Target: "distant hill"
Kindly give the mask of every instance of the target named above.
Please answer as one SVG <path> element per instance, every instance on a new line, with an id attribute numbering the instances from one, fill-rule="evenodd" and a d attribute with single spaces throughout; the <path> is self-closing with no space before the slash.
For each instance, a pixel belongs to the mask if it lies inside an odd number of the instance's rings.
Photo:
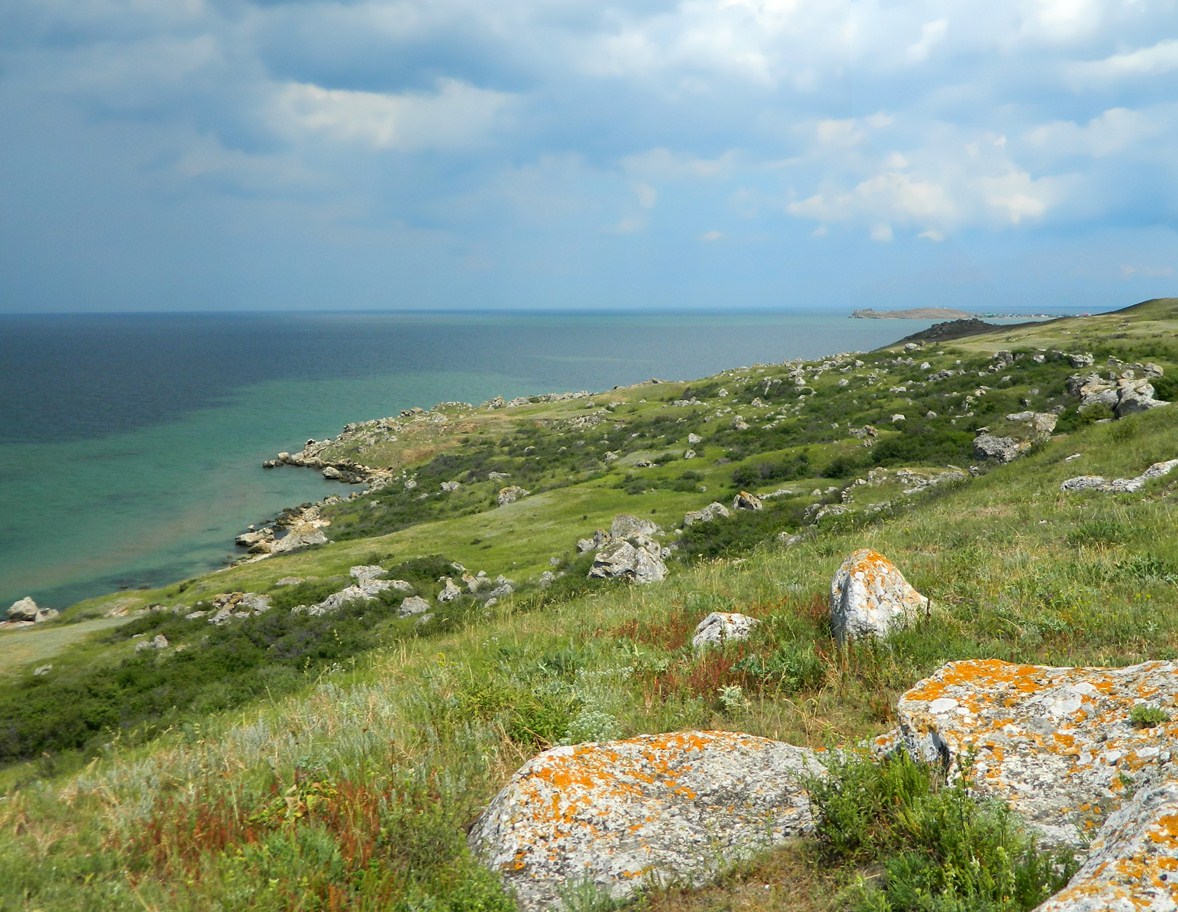
<path id="1" fill-rule="evenodd" d="M 969 319 L 976 316 L 972 313 L 950 308 L 915 308 L 899 310 L 877 311 L 871 308 L 854 310 L 850 317 L 860 319 L 913 319 L 948 320 Z"/>

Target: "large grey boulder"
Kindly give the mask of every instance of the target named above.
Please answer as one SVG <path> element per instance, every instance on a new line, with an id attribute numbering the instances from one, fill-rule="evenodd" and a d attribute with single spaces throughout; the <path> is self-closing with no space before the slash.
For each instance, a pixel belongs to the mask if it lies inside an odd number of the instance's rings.
<path id="1" fill-rule="evenodd" d="M 912 622 L 928 613 L 929 601 L 909 584 L 896 566 L 880 553 L 871 549 L 860 549 L 845 559 L 832 579 L 829 608 L 832 634 L 841 645 L 851 640 L 867 637 L 883 638 L 898 627 Z"/>
<path id="2" fill-rule="evenodd" d="M 915 757 L 944 767 L 952 778 L 967 775 L 969 787 L 980 796 L 1004 801 L 1038 832 L 1047 845 L 1084 846 L 1136 788 L 1155 774 L 1168 778 L 1175 777 L 1174 751 L 1178 745 L 1178 663 L 1158 661 L 1120 668 L 1081 668 L 1014 664 L 992 659 L 952 661 L 905 693 L 897 704 L 900 743 Z M 1150 727 L 1135 725 L 1130 714 L 1140 703 L 1159 707 L 1170 721 Z"/>
<path id="3" fill-rule="evenodd" d="M 462 595 L 462 591 L 449 576 L 442 579 L 443 585 L 443 589 L 437 594 L 437 600 L 441 603 L 447 603 L 455 600 Z"/>
<path id="4" fill-rule="evenodd" d="M 11 604 L 7 611 L 7 620 L 15 622 L 36 622 L 41 609 L 32 597 L 25 597 Z"/>
<path id="5" fill-rule="evenodd" d="M 667 568 L 662 558 L 662 549 L 658 544 L 647 539 L 636 539 L 634 543 L 628 540 L 614 541 L 602 546 L 596 553 L 593 564 L 588 574 L 588 578 L 617 579 L 624 578 L 640 584 L 662 581 L 666 577 Z"/>
<path id="6" fill-rule="evenodd" d="M 763 503 L 761 499 L 754 494 L 746 491 L 740 491 L 733 500 L 733 509 L 751 511 L 758 511 L 763 509 Z"/>
<path id="7" fill-rule="evenodd" d="M 692 636 L 692 644 L 696 649 L 722 645 L 726 642 L 746 640 L 755 626 L 760 622 L 756 619 L 736 612 L 712 612 L 697 626 Z"/>
<path id="8" fill-rule="evenodd" d="M 986 433 L 981 433 L 974 440 L 974 452 L 978 457 L 993 459 L 1003 463 L 1009 463 L 1029 449 L 1031 445 L 1029 441 L 1021 440 L 1006 436 L 997 436 Z"/>
<path id="9" fill-rule="evenodd" d="M 327 543 L 328 539 L 321 527 L 327 524 L 319 519 L 314 521 L 300 521 L 291 526 L 285 536 L 274 541 L 270 547 L 270 553 L 284 553 L 308 547 Z"/>
<path id="10" fill-rule="evenodd" d="M 661 530 L 653 521 L 642 519 L 629 514 L 618 514 L 611 523 L 610 534 L 614 539 L 648 538 L 659 534 Z"/>
<path id="11" fill-rule="evenodd" d="M 661 883 L 706 884 L 730 865 L 759 850 L 811 832 L 813 825 L 805 780 L 822 772 L 811 750 L 738 733 L 688 731 L 555 748 L 533 758 L 516 773 L 475 824 L 468 839 L 477 856 L 500 875 L 525 912 L 559 909 L 564 891 L 589 883 L 614 899 L 625 899 L 644 887 Z"/>
<path id="12" fill-rule="evenodd" d="M 306 613 L 316 616 L 333 612 L 347 604 L 358 601 L 369 601 L 376 598 L 382 593 L 391 589 L 400 589 L 396 581 L 377 579 L 362 579 L 353 585 L 331 594 L 322 601 L 305 609 Z"/>
<path id="13" fill-rule="evenodd" d="M 1122 379 L 1118 380 L 1116 389 L 1117 399 L 1114 409 L 1114 414 L 1118 418 L 1163 406 L 1169 403 L 1154 398 L 1155 394 L 1155 389 L 1148 379 Z"/>

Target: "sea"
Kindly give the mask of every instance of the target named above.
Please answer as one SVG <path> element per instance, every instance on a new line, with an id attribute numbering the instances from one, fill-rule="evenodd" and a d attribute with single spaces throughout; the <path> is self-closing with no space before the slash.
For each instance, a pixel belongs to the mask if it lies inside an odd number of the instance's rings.
<path id="1" fill-rule="evenodd" d="M 81 600 L 121 589 L 159 586 L 222 566 L 235 557 L 234 535 L 292 505 L 351 490 L 302 468 L 261 469 L 261 463 L 282 450 L 297 452 L 307 440 L 336 436 L 347 422 L 396 415 L 403 409 L 446 401 L 481 403 L 492 398 L 577 390 L 600 391 L 649 379 L 694 379 L 734 367 L 874 349 L 928 326 L 931 321 L 851 319 L 842 312 L 344 312 L 0 315 L 0 613 L 14 600 L 31 595 L 42 607 L 66 608 Z"/>

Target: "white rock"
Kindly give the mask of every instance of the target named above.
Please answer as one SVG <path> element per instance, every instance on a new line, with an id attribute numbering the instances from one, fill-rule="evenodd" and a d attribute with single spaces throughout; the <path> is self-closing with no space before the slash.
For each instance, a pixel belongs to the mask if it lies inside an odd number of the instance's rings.
<path id="1" fill-rule="evenodd" d="M 757 619 L 738 613 L 712 612 L 696 626 L 692 639 L 692 645 L 697 648 L 722 645 L 724 642 L 744 640 L 748 638 L 753 628 L 759 623 Z"/>
<path id="2" fill-rule="evenodd" d="M 845 559 L 832 580 L 830 600 L 830 616 L 832 633 L 840 644 L 860 637 L 885 637 L 898 626 L 909 623 L 928 612 L 928 600 L 907 583 L 901 572 L 885 557 L 872 549 L 862 549 L 851 554 Z"/>

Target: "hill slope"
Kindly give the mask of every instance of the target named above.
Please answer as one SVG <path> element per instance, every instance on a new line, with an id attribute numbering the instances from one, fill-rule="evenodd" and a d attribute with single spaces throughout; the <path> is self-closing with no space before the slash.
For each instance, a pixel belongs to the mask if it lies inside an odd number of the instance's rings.
<path id="1" fill-rule="evenodd" d="M 975 657 L 1063 665 L 1115 665 L 1178 656 L 1178 474 L 1153 480 L 1130 496 L 1059 490 L 1074 475 L 1132 478 L 1153 463 L 1175 458 L 1176 411 L 1160 407 L 1114 420 L 1108 404 L 1084 405 L 1074 375 L 1148 373 L 1158 399 L 1172 399 L 1178 368 L 1178 301 L 1169 298 L 1108 315 L 1001 331 L 956 342 L 736 370 L 688 384 L 648 384 L 586 396 L 473 407 L 459 403 L 355 427 L 305 457 L 366 478 L 376 490 L 318 508 L 330 544 L 273 556 L 149 593 L 96 600 L 72 612 L 78 618 L 103 614 L 116 600 L 131 617 L 113 633 L 31 653 L 49 673 L 33 675 L 32 659 L 0 680 L 0 739 L 8 794 L 0 806 L 0 906 L 7 908 L 508 908 L 496 882 L 468 857 L 464 829 L 516 767 L 548 745 L 692 728 L 741 731 L 817 748 L 849 743 L 887 730 L 898 694 L 949 660 Z M 845 554 L 865 546 L 884 552 L 934 604 L 934 619 L 874 645 L 834 648 L 824 613 L 830 578 Z M 708 894 L 657 894 L 646 903 L 713 909 L 719 889 L 733 908 L 837 908 L 831 886 L 845 884 L 857 868 L 820 866 L 806 846 L 771 853 Z M 596 552 L 577 548 L 621 513 L 657 522 L 670 553 L 667 580 L 650 585 L 586 578 Z M 763 620 L 750 641 L 702 654 L 686 645 L 694 626 L 710 611 L 739 611 Z M 356 584 L 349 568 L 374 565 L 409 584 L 318 612 L 296 611 Z M 981 437 L 1010 440 L 1011 463 L 978 455 Z M 715 500 L 732 515 L 685 526 L 683 517 Z M 21 638 L 71 629 L 53 625 L 0 639 L 0 658 Z M 740 492 L 760 494 L 762 510 L 735 509 Z M 247 609 L 239 593 L 269 597 L 269 610 Z M 500 506 L 500 492 L 515 485 L 528 492 Z M 412 595 L 427 603 L 419 614 L 403 610 Z M 447 576 L 461 593 L 439 602 Z M 166 647 L 136 649 L 163 635 Z"/>

